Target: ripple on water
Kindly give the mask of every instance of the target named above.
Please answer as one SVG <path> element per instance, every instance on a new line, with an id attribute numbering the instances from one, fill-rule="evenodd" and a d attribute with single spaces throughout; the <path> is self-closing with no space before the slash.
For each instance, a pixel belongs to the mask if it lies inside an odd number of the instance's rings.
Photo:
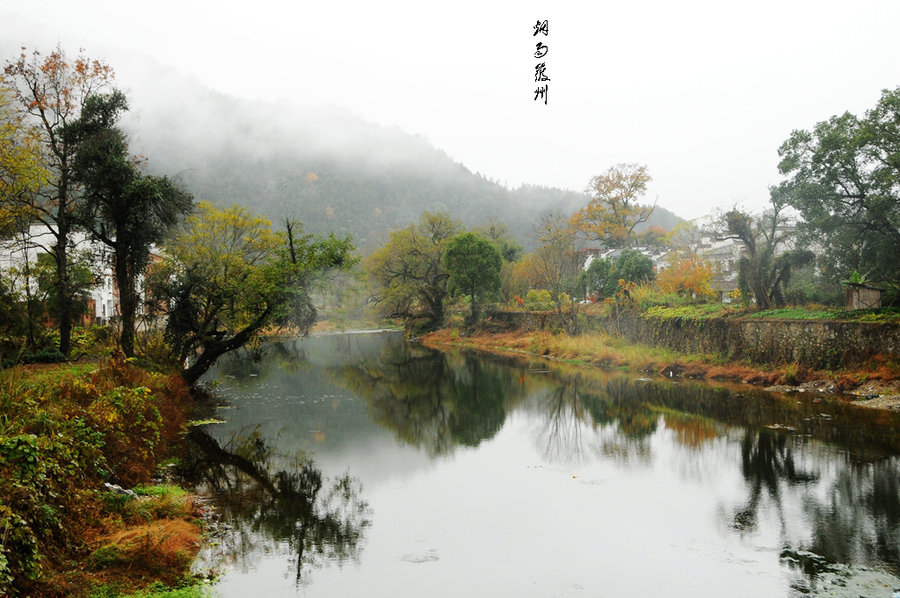
<path id="1" fill-rule="evenodd" d="M 436 549 L 431 549 L 422 554 L 415 554 L 409 553 L 402 556 L 401 560 L 406 562 L 418 564 L 438 561 L 440 557 L 438 555 Z"/>

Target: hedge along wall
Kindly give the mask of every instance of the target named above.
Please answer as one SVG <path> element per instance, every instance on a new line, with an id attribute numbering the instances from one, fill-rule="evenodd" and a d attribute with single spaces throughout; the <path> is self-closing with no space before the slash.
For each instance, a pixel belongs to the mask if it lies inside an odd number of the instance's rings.
<path id="1" fill-rule="evenodd" d="M 633 342 L 666 347 L 683 352 L 716 353 L 734 360 L 748 359 L 754 363 L 775 365 L 794 363 L 817 369 L 835 368 L 846 365 L 864 365 L 873 361 L 878 354 L 900 360 L 900 324 L 853 322 L 830 320 L 787 320 L 740 318 L 720 318 L 698 319 L 677 318 L 661 319 L 630 312 L 623 312 L 614 318 L 585 317 L 584 329 L 606 332 Z M 516 312 L 497 313 L 492 318 L 498 325 L 529 330 L 553 329 L 557 324 L 552 313 L 540 318 L 535 314 Z"/>

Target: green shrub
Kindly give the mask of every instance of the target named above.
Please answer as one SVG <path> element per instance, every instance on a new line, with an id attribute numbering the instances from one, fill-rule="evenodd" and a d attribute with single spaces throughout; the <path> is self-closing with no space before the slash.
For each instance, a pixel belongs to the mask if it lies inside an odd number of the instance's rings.
<path id="1" fill-rule="evenodd" d="M 832 310 L 825 310 L 800 307 L 786 307 L 756 312 L 748 316 L 752 318 L 795 319 L 802 320 L 833 319 L 835 315 Z"/>
<path id="2" fill-rule="evenodd" d="M 551 293 L 546 290 L 540 290 L 532 289 L 528 291 L 524 300 L 524 307 L 529 310 L 536 311 L 543 311 L 556 309 Z"/>
<path id="3" fill-rule="evenodd" d="M 19 363 L 27 364 L 48 363 L 61 363 L 66 361 L 65 356 L 56 348 L 45 349 L 32 353 L 25 353 L 20 356 L 18 360 Z"/>
<path id="4" fill-rule="evenodd" d="M 689 320 L 700 320 L 723 316 L 731 311 L 727 306 L 717 303 L 708 303 L 704 304 L 690 304 L 670 307 L 658 305 L 650 307 L 645 310 L 645 316 L 662 320 L 670 320 L 674 319 Z"/>
<path id="5" fill-rule="evenodd" d="M 14 590 L 17 578 L 32 580 L 36 579 L 40 571 L 40 555 L 38 551 L 38 543 L 33 531 L 27 522 L 6 505 L 0 503 L 0 536 L 4 540 L 0 545 L 0 595 L 15 595 Z"/>

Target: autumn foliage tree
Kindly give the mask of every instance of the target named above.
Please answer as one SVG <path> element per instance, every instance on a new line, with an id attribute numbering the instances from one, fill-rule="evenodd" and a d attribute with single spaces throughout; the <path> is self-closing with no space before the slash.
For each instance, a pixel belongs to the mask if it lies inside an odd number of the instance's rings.
<path id="1" fill-rule="evenodd" d="M 631 164 L 618 164 L 600 175 L 593 177 L 587 190 L 592 196 L 590 202 L 573 216 L 571 222 L 574 227 L 582 232 L 590 239 L 602 241 L 607 247 L 620 247 L 628 245 L 634 237 L 635 228 L 649 219 L 655 205 L 642 205 L 640 201 L 651 178 L 645 165 Z"/>
<path id="2" fill-rule="evenodd" d="M 25 126 L 20 115 L 15 110 L 12 101 L 12 92 L 7 88 L 0 85 L 0 233 L 7 232 L 14 221 L 20 218 L 28 218 L 27 201 L 47 180 L 47 172 L 42 161 L 37 137 L 34 130 Z"/>
<path id="3" fill-rule="evenodd" d="M 69 253 L 72 232 L 76 226 L 74 216 L 78 195 L 77 185 L 73 179 L 74 148 L 71 141 L 62 132 L 66 126 L 78 119 L 85 102 L 90 95 L 108 85 L 113 76 L 113 70 L 103 62 L 90 59 L 81 54 L 70 60 L 58 46 L 54 51 L 45 56 L 36 51 L 28 57 L 24 48 L 18 58 L 7 62 L 4 68 L 4 77 L 23 123 L 30 128 L 38 142 L 44 165 L 48 173 L 47 181 L 37 192 L 16 197 L 17 204 L 28 209 L 33 220 L 45 225 L 54 237 L 53 246 L 45 248 L 54 260 L 56 271 L 55 283 L 59 300 L 57 318 L 59 330 L 59 351 L 65 355 L 70 352 L 73 321 L 73 294 L 69 272 L 71 261 Z"/>
<path id="4" fill-rule="evenodd" d="M 696 255 L 679 255 L 675 254 L 670 261 L 669 265 L 658 273 L 657 282 L 658 287 L 661 292 L 675 294 L 699 300 L 708 300 L 716 298 L 711 284 L 715 274 L 713 266 L 707 261 Z"/>
<path id="5" fill-rule="evenodd" d="M 37 136 L 32 128 L 25 126 L 21 114 L 14 109 L 11 90 L 3 86 L 0 80 L 0 238 L 16 237 L 19 242 L 16 251 L 27 257 L 29 248 L 27 235 L 32 215 L 28 200 L 47 181 L 47 172 L 42 160 Z M 11 336 L 24 335 L 31 348 L 36 349 L 36 331 L 35 303 L 32 299 L 32 287 L 29 279 L 31 265 L 26 258 L 24 267 L 15 272 L 11 269 L 0 275 L 0 336 Z M 16 276 L 21 276 L 20 284 L 13 280 Z"/>
<path id="6" fill-rule="evenodd" d="M 536 251 L 523 257 L 517 268 L 518 275 L 526 278 L 533 287 L 543 289 L 549 292 L 561 323 L 569 334 L 576 334 L 578 330 L 578 303 L 577 296 L 580 286 L 582 261 L 575 232 L 568 224 L 563 216 L 557 213 L 544 215 L 535 231 L 538 243 Z"/>

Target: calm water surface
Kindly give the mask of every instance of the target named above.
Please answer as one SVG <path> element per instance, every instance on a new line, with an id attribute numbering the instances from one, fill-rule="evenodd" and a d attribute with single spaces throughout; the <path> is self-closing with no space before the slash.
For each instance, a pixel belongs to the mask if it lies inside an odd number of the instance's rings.
<path id="1" fill-rule="evenodd" d="M 262 352 L 225 358 L 207 378 L 227 405 L 214 414 L 225 422 L 195 429 L 196 451 L 186 464 L 190 474 L 213 495 L 224 523 L 215 555 L 225 563 L 216 596 L 521 597 L 575 596 L 642 597 L 859 595 L 889 598 L 900 567 L 900 418 L 894 414 L 797 396 L 782 397 L 760 392 L 739 394 L 705 385 L 614 376 L 597 371 L 456 352 L 442 353 L 404 342 L 397 333 L 331 335 L 266 346 Z"/>

